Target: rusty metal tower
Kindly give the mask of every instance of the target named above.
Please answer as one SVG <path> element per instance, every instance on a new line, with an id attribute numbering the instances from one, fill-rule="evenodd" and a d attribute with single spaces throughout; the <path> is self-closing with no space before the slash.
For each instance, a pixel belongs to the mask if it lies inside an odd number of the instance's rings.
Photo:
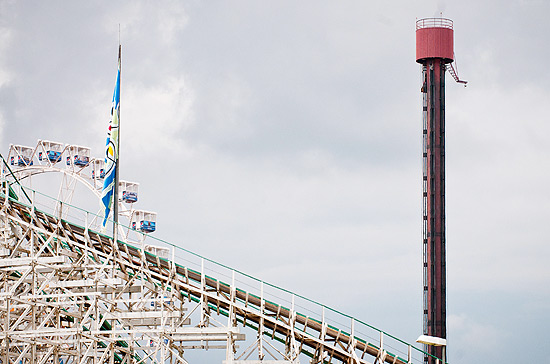
<path id="1" fill-rule="evenodd" d="M 442 18 L 425 18 L 416 21 L 416 61 L 422 65 L 423 125 L 423 334 L 445 339 L 446 335 L 446 247 L 445 224 L 445 72 L 447 68 L 456 82 L 467 83 L 459 79 L 457 73 L 451 64 L 454 60 L 453 39 L 453 20 Z M 438 358 L 443 358 L 444 350 L 442 346 L 426 346 L 425 351 Z M 433 357 L 425 355 L 425 363 L 435 362 Z"/>

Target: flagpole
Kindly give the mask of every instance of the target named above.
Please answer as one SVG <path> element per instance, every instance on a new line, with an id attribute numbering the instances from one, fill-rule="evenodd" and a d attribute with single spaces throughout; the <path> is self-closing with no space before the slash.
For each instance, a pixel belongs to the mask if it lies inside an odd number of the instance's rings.
<path id="1" fill-rule="evenodd" d="M 119 104 L 117 109 L 118 115 L 118 134 L 116 150 L 115 175 L 114 191 L 113 202 L 114 206 L 113 215 L 113 242 L 116 248 L 117 247 L 118 237 L 118 204 L 119 200 L 118 193 L 119 177 L 120 161 L 119 163 L 120 155 L 120 92 L 121 70 L 121 51 L 120 38 L 119 41 L 119 46 L 118 59 L 120 71 L 119 80 Z"/>

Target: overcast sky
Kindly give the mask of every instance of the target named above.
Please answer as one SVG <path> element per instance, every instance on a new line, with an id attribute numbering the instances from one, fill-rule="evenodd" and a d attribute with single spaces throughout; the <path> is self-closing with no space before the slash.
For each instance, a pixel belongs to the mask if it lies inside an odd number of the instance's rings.
<path id="1" fill-rule="evenodd" d="M 410 343 L 422 332 L 421 182 L 422 163 L 421 68 L 415 61 L 415 19 L 441 15 L 455 21 L 455 54 L 460 77 L 470 81 L 465 89 L 447 74 L 446 107 L 447 249 L 449 361 L 459 363 L 487 363 L 543 362 L 548 359 L 550 315 L 550 143 L 549 0 L 467 1 L 161 1 L 0 1 L 0 151 L 6 155 L 10 143 L 34 146 L 38 138 L 91 147 L 95 156 L 102 156 L 116 71 L 119 23 L 122 48 L 121 127 L 121 178 L 140 183 L 140 208 L 158 212 L 158 237 L 359 318 Z"/>

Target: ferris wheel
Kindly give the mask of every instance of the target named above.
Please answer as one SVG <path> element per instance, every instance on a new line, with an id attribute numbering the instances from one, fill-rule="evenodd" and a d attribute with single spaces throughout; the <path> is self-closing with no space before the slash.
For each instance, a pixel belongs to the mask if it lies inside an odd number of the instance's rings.
<path id="1" fill-rule="evenodd" d="M 2 166 L 2 176 L 10 177 L 26 187 L 33 188 L 33 183 L 39 183 L 40 176 L 49 173 L 56 173 L 59 177 L 57 191 L 57 201 L 62 203 L 55 205 L 55 214 L 66 218 L 67 208 L 62 207 L 72 203 L 78 184 L 92 193 L 93 199 L 100 201 L 105 174 L 104 166 L 105 162 L 103 158 L 91 158 L 91 149 L 85 146 L 73 145 L 39 139 L 35 147 L 10 144 L 7 157 Z M 129 228 L 123 236 L 127 238 L 130 230 L 140 231 L 147 234 L 156 231 L 156 212 L 137 209 L 133 206 L 138 202 L 139 190 L 139 183 L 120 180 L 118 187 L 119 192 L 117 199 L 119 215 Z M 100 208 L 95 218 L 102 217 L 103 212 Z"/>

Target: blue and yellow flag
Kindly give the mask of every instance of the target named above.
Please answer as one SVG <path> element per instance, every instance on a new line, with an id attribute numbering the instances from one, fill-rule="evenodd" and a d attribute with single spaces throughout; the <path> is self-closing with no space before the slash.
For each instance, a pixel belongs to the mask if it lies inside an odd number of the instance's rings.
<path id="1" fill-rule="evenodd" d="M 101 199 L 103 205 L 105 209 L 105 213 L 103 223 L 103 227 L 105 227 L 108 218 L 113 204 L 116 179 L 115 178 L 118 161 L 119 118 L 120 114 L 119 110 L 120 96 L 120 75 L 121 65 L 120 52 L 119 50 L 118 67 L 116 82 L 113 95 L 111 113 L 106 143 L 105 158 L 105 176 Z"/>

